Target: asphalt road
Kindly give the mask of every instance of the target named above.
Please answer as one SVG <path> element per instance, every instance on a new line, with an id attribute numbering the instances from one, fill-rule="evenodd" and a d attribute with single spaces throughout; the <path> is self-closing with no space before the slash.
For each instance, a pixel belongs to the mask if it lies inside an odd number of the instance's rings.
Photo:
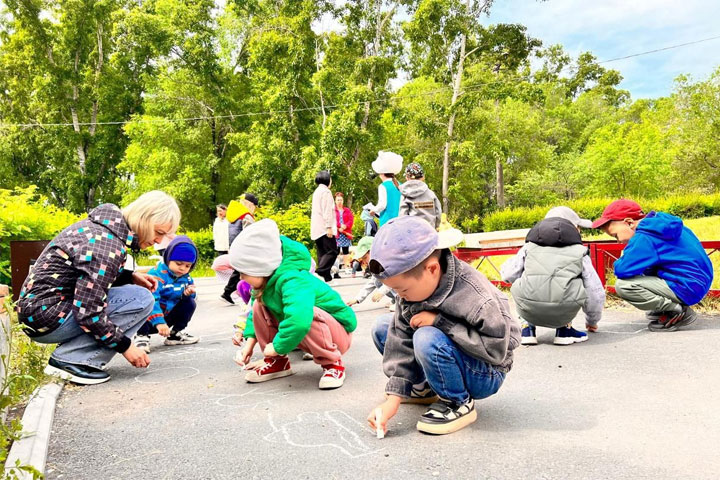
<path id="1" fill-rule="evenodd" d="M 312 362 L 302 361 L 299 351 L 290 355 L 296 375 L 260 384 L 247 384 L 232 358 L 237 349 L 229 342 L 238 308 L 225 306 L 217 299 L 222 286 L 212 279 L 198 280 L 199 307 L 188 331 L 203 338 L 195 346 L 165 347 L 154 335 L 151 367 L 137 371 L 119 356 L 110 364 L 111 382 L 91 387 L 67 386 L 58 403 L 46 472 L 49 479 L 335 479 L 450 479 L 559 479 L 718 478 L 720 433 L 720 317 L 705 316 L 689 330 L 663 334 L 648 332 L 641 314 L 631 309 L 607 310 L 599 331 L 586 343 L 563 347 L 552 345 L 553 331 L 539 328 L 540 345 L 518 349 L 514 367 L 496 396 L 477 402 L 478 422 L 454 434 L 435 438 L 416 432 L 415 424 L 423 406 L 402 406 L 385 439 L 377 440 L 364 421 L 371 409 L 383 399 L 384 379 L 380 358 L 369 336 L 374 317 L 386 310 L 369 300 L 358 308 L 359 325 L 345 359 L 348 379 L 341 389 L 321 392 L 316 386 L 322 370 Z M 363 281 L 345 278 L 336 289 L 349 299 Z M 576 327 L 585 325 L 578 317 Z"/>

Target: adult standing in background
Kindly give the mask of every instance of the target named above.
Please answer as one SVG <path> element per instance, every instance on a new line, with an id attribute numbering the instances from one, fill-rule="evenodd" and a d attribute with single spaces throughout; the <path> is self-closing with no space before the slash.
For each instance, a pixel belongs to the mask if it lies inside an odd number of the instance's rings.
<path id="1" fill-rule="evenodd" d="M 378 174 L 382 181 L 378 188 L 378 199 L 377 204 L 370 210 L 373 214 L 379 217 L 379 224 L 381 228 L 387 221 L 398 216 L 401 196 L 399 188 L 401 186 L 395 177 L 402 169 L 403 157 L 392 152 L 379 151 L 377 159 L 372 164 L 373 170 Z"/>
<path id="2" fill-rule="evenodd" d="M 316 174 L 315 182 L 317 186 L 312 197 L 311 228 L 311 239 L 315 242 L 317 254 L 317 266 L 315 272 L 328 283 L 332 281 L 331 269 L 338 255 L 338 248 L 336 239 L 337 231 L 335 205 L 330 187 L 332 183 L 329 170 L 322 170 Z"/>
<path id="3" fill-rule="evenodd" d="M 216 217 L 213 226 L 213 231 L 214 249 L 217 253 L 217 256 L 227 254 L 229 250 L 229 223 L 226 218 L 227 206 L 223 204 L 216 205 Z"/>
<path id="4" fill-rule="evenodd" d="M 344 206 L 344 195 L 340 192 L 335 193 L 335 202 L 336 224 L 338 233 L 337 238 L 337 243 L 339 250 L 340 261 L 339 262 L 342 267 L 344 259 L 349 253 L 349 248 L 352 244 L 353 234 L 352 236 L 352 231 L 354 220 L 354 216 L 352 212 L 349 208 Z"/>

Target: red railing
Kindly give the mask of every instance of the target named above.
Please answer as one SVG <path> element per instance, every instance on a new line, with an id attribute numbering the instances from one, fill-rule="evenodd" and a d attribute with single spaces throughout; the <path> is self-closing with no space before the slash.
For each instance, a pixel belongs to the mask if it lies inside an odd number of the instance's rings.
<path id="1" fill-rule="evenodd" d="M 591 261 L 602 283 L 609 292 L 615 293 L 614 285 L 607 285 L 607 270 L 613 268 L 614 261 L 619 258 L 625 245 L 612 241 L 594 241 L 584 243 L 589 248 Z M 494 264 L 490 257 L 504 255 L 515 255 L 521 247 L 484 248 L 478 247 L 460 248 L 455 251 L 456 257 L 469 263 L 480 258 L 481 264 L 487 261 L 500 277 L 499 267 Z M 709 255 L 720 254 L 720 241 L 706 241 L 701 243 Z M 708 292 L 707 297 L 720 297 L 720 289 L 713 289 Z M 506 287 L 511 287 L 508 283 L 498 280 L 490 279 L 492 283 Z"/>

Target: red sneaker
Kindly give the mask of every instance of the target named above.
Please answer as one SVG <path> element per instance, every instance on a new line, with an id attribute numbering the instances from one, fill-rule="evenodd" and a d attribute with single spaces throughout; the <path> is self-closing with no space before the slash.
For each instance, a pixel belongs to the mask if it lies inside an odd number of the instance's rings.
<path id="1" fill-rule="evenodd" d="M 274 357 L 265 357 L 263 365 L 256 369 L 248 372 L 245 378 L 248 383 L 259 383 L 278 378 L 289 376 L 295 373 L 291 368 L 289 360 L 287 356 L 276 356 Z"/>
<path id="2" fill-rule="evenodd" d="M 343 385 L 345 377 L 345 368 L 342 364 L 342 360 L 338 360 L 335 364 L 323 366 L 323 374 L 319 382 L 319 389 L 335 389 L 340 387 Z"/>

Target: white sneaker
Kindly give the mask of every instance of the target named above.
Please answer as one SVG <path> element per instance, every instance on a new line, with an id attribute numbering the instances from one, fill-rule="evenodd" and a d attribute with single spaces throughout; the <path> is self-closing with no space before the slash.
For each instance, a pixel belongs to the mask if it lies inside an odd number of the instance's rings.
<path id="1" fill-rule="evenodd" d="M 183 331 L 180 332 L 173 332 L 165 339 L 164 344 L 169 346 L 176 345 L 188 345 L 197 343 L 200 339 Z"/>
<path id="2" fill-rule="evenodd" d="M 323 367 L 323 375 L 319 382 L 319 389 L 335 389 L 340 387 L 344 384 L 345 374 L 345 368 L 339 363 L 329 368 Z"/>
<path id="3" fill-rule="evenodd" d="M 141 350 L 149 354 L 151 349 L 150 348 L 150 336 L 142 335 L 136 335 L 134 339 L 134 345 Z"/>

